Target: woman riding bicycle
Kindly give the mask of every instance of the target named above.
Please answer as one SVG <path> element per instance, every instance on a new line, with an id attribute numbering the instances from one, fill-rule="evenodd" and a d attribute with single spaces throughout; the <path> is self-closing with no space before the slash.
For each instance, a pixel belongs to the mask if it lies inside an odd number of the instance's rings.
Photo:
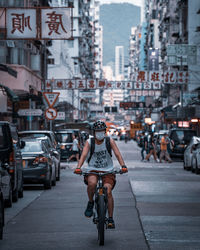
<path id="1" fill-rule="evenodd" d="M 105 172 L 109 172 L 114 169 L 113 164 L 112 158 L 107 148 L 105 134 L 106 136 L 106 124 L 102 121 L 98 121 L 93 124 L 93 128 L 95 141 L 94 150 L 92 154 L 89 158 L 88 167 L 87 165 L 86 170 L 90 171 Z M 107 188 L 108 202 L 108 216 L 109 214 L 108 223 L 108 228 L 115 228 L 115 224 L 113 218 L 114 202 L 112 194 L 112 190 L 115 186 L 116 180 L 115 174 L 110 174 L 103 176 L 103 185 Z M 98 179 L 97 175 L 90 173 L 85 179 L 85 183 L 88 185 L 87 190 L 89 200 L 85 212 L 85 217 L 91 217 L 93 214 L 93 209 L 94 203 L 93 198 Z M 73 173 L 81 174 L 81 168 L 85 160 L 89 154 L 92 142 L 92 140 L 88 139 L 85 144 L 79 161 L 77 167 Z M 122 172 L 129 172 L 126 166 L 119 150 L 116 144 L 113 139 L 109 138 L 110 142 L 110 147 L 114 152 L 117 159 L 119 163 L 122 168 Z"/>

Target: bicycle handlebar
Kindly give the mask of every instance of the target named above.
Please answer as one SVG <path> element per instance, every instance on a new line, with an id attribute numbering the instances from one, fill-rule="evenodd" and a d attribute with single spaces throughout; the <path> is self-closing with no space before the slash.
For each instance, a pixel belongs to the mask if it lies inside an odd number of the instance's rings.
<path id="1" fill-rule="evenodd" d="M 110 174 L 123 174 L 122 170 L 117 170 L 106 172 L 95 172 L 91 170 L 92 171 L 83 171 L 79 174 L 81 175 L 94 174 L 100 176 L 102 176 Z"/>

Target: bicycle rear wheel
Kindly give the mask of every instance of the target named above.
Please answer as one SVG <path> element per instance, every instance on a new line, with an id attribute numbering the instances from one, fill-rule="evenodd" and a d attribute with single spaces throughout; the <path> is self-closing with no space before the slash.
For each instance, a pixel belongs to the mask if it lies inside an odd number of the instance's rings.
<path id="1" fill-rule="evenodd" d="M 105 204 L 104 195 L 99 195 L 98 200 L 98 237 L 99 245 L 104 245 L 104 238 L 105 222 Z"/>

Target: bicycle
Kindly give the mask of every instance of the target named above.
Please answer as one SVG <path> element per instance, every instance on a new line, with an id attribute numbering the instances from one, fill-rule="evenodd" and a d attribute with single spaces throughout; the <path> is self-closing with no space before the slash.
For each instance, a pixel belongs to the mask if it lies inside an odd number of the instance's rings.
<path id="1" fill-rule="evenodd" d="M 120 170 L 117 170 L 113 171 L 104 173 L 100 172 L 83 172 L 80 174 L 86 176 L 89 174 L 93 174 L 97 175 L 98 179 L 96 188 L 95 193 L 95 211 L 93 214 L 93 223 L 97 225 L 98 235 L 98 239 L 99 245 L 104 245 L 105 227 L 107 230 L 108 226 L 108 219 L 106 216 L 108 207 L 107 188 L 103 186 L 103 182 L 102 177 L 109 174 L 120 174 L 124 173 Z"/>

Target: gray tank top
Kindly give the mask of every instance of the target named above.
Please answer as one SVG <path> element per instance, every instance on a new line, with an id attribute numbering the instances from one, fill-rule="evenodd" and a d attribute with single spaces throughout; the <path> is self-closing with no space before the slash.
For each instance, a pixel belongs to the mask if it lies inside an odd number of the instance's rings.
<path id="1" fill-rule="evenodd" d="M 95 149 L 93 154 L 87 167 L 85 167 L 83 168 L 87 170 L 86 171 L 96 170 L 97 171 L 104 171 L 108 172 L 113 170 L 113 162 L 111 157 L 108 151 L 107 150 L 106 145 L 106 141 L 105 138 L 101 145 L 95 144 Z M 86 140 L 88 141 L 89 145 L 91 145 L 91 139 Z M 88 158 L 90 154 L 90 150 L 88 153 Z"/>

